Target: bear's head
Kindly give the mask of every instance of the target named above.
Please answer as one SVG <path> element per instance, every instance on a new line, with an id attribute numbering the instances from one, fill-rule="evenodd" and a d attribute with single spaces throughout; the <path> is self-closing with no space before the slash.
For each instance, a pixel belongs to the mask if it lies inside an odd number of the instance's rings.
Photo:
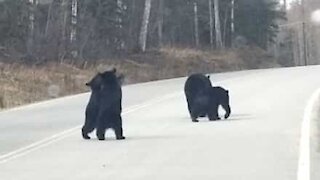
<path id="1" fill-rule="evenodd" d="M 101 87 L 102 81 L 102 74 L 100 73 L 98 73 L 88 82 L 84 84 L 89 87 L 93 90 L 100 90 L 102 86 Z"/>
<path id="2" fill-rule="evenodd" d="M 115 68 L 111 69 L 113 70 L 102 72 L 104 73 L 98 73 L 88 82 L 85 85 L 90 87 L 93 90 L 100 90 L 106 85 L 110 85 L 115 84 L 122 85 L 122 84 L 124 80 L 124 76 L 125 75 L 121 74 L 118 76 L 116 75 L 116 71 L 117 72 Z"/>
<path id="3" fill-rule="evenodd" d="M 103 81 L 104 84 L 109 85 L 115 84 L 122 85 L 122 84 L 124 80 L 124 76 L 123 74 L 117 75 L 117 71 L 114 67 L 112 70 L 108 71 L 106 71 L 102 73 L 101 74 Z"/>

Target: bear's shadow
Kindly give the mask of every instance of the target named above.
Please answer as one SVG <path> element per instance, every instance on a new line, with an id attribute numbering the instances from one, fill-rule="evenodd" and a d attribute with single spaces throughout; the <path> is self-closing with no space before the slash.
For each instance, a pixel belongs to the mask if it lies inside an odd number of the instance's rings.
<path id="1" fill-rule="evenodd" d="M 178 138 L 177 136 L 173 135 L 153 135 L 148 134 L 144 135 L 130 135 L 126 136 L 126 139 L 122 140 L 118 140 L 113 136 L 106 136 L 105 140 L 101 141 L 96 138 L 97 137 L 91 136 L 93 137 L 89 140 L 86 141 L 90 142 L 101 142 L 105 141 L 110 142 L 115 142 L 130 141 L 134 141 L 139 140 L 137 141 L 150 140 L 165 140 L 174 138 Z"/>
<path id="2" fill-rule="evenodd" d="M 222 119 L 217 121 L 230 121 L 245 120 L 249 120 L 254 118 L 253 115 L 249 114 L 235 114 L 231 115 L 228 119 Z"/>
<path id="3" fill-rule="evenodd" d="M 224 118 L 223 116 L 219 117 L 221 118 L 220 120 L 210 121 L 208 119 L 208 117 L 206 117 L 198 118 L 198 119 L 200 123 L 202 122 L 225 122 L 236 121 L 245 120 L 249 120 L 254 118 L 254 116 L 250 114 L 231 114 L 229 118 L 225 119 Z M 186 117 L 183 119 L 187 119 L 191 120 L 190 117 Z"/>

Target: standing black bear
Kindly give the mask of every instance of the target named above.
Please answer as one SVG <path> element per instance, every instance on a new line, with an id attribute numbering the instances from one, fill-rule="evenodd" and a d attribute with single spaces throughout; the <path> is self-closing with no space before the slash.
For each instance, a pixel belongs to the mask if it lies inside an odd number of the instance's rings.
<path id="1" fill-rule="evenodd" d="M 107 71 L 103 73 L 98 73 L 87 85 L 91 87 L 92 93 L 88 104 L 86 110 L 86 118 L 85 123 L 82 129 L 82 135 L 84 139 L 90 139 L 88 133 L 92 132 L 96 127 L 96 134 L 99 140 L 104 140 L 106 130 L 110 128 L 115 131 L 116 139 L 126 139 L 123 135 L 122 122 L 121 114 L 122 108 L 121 102 L 122 102 L 121 77 L 116 77 L 116 68 L 111 71 Z"/>
<path id="2" fill-rule="evenodd" d="M 205 112 L 208 116 L 210 121 L 215 120 L 219 120 L 220 118 L 218 112 L 218 108 L 220 104 L 224 109 L 226 111 L 225 115 L 225 119 L 226 119 L 230 116 L 231 110 L 229 102 L 229 92 L 223 88 L 221 87 L 209 87 L 197 94 L 195 98 L 193 103 L 193 107 L 191 111 L 192 116 L 191 114 L 192 119 L 194 122 L 198 122 L 197 118 L 200 117 L 203 112 Z"/>
<path id="3" fill-rule="evenodd" d="M 194 100 L 197 94 L 204 90 L 204 89 L 208 88 L 212 86 L 210 81 L 209 76 L 206 76 L 202 74 L 191 74 L 193 75 L 189 76 L 185 84 L 184 89 L 189 111 L 191 117 L 192 117 L 192 113 L 191 113 L 193 108 Z M 199 112 L 200 113 L 199 118 L 200 116 L 202 117 L 206 116 L 206 113 L 204 111 L 203 113 Z"/>
<path id="4" fill-rule="evenodd" d="M 89 138 L 88 133 L 92 132 L 96 127 L 97 121 L 97 116 L 99 111 L 100 97 L 100 92 L 102 89 L 102 77 L 101 73 L 99 73 L 95 76 L 94 76 L 90 82 L 86 83 L 86 86 L 89 86 L 91 89 L 91 95 L 88 103 L 86 107 L 85 116 L 85 123 L 83 127 L 82 128 L 82 135 L 84 139 L 90 139 L 90 136 Z"/>

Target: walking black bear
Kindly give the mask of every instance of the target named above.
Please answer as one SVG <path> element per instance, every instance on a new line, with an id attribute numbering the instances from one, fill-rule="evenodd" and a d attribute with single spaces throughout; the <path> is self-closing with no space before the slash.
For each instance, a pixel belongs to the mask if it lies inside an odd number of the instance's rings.
<path id="1" fill-rule="evenodd" d="M 104 140 L 106 130 L 110 128 L 115 131 L 116 139 L 120 140 L 126 138 L 123 136 L 122 121 L 121 115 L 122 107 L 122 96 L 121 83 L 123 76 L 116 77 L 116 68 L 110 71 L 106 71 L 102 73 L 99 73 L 89 82 L 85 84 L 91 88 L 91 96 L 88 104 L 86 110 L 86 116 L 85 123 L 82 129 L 82 135 L 84 139 L 89 139 L 91 138 L 87 135 L 95 129 L 98 140 Z"/>
<path id="2" fill-rule="evenodd" d="M 194 118 L 192 118 L 192 111 L 195 97 L 203 90 L 212 86 L 209 78 L 211 77 L 207 76 L 206 76 L 202 74 L 193 74 L 189 76 L 185 84 L 184 89 L 188 107 L 189 113 L 192 119 L 193 122 L 194 120 Z M 206 116 L 205 110 L 203 113 L 199 112 L 199 117 L 203 117 Z M 197 122 L 196 120 L 195 122 Z"/>
<path id="3" fill-rule="evenodd" d="M 209 120 L 213 121 L 214 120 L 219 120 L 220 118 L 218 112 L 218 107 L 221 105 L 224 109 L 226 111 L 225 115 L 225 119 L 226 119 L 230 116 L 231 110 L 229 102 L 229 92 L 223 88 L 221 87 L 209 87 L 197 94 L 193 102 L 193 108 L 191 112 L 192 121 L 197 122 L 198 122 L 197 118 L 201 116 L 204 112 L 208 115 Z"/>

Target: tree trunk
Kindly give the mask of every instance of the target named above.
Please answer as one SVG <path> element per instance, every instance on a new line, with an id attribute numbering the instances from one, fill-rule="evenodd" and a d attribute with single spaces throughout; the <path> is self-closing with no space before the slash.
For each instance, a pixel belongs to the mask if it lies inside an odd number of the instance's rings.
<path id="1" fill-rule="evenodd" d="M 61 43 L 59 49 L 59 55 L 60 63 L 63 63 L 65 57 L 68 51 L 67 48 L 67 43 L 69 39 L 67 36 L 67 28 L 68 20 L 67 22 L 69 11 L 68 4 L 68 0 L 62 0 L 61 5 L 62 13 L 62 23 L 60 27 L 62 27 L 61 31 L 62 35 Z"/>
<path id="2" fill-rule="evenodd" d="M 127 34 L 128 34 L 126 38 L 128 49 L 135 49 L 136 51 L 137 43 L 136 36 L 134 36 L 135 32 L 136 32 L 134 26 L 135 28 L 136 20 L 138 18 L 132 18 L 129 22 Z M 135 17 L 136 13 L 136 1 L 131 1 L 131 4 L 129 8 L 129 16 L 131 17 Z"/>
<path id="3" fill-rule="evenodd" d="M 287 0 L 283 0 L 283 4 L 285 5 L 283 5 L 284 11 L 287 11 Z"/>
<path id="4" fill-rule="evenodd" d="M 45 33 L 45 37 L 48 38 L 48 33 L 50 24 L 51 18 L 52 9 L 54 4 L 54 1 L 52 1 L 49 6 L 47 17 L 46 24 Z"/>
<path id="5" fill-rule="evenodd" d="M 305 7 L 306 9 L 305 4 L 305 0 L 301 0 L 301 5 L 302 19 L 303 23 L 302 24 L 303 45 L 303 53 L 304 65 L 307 66 L 308 64 L 307 46 L 307 37 L 306 26 L 306 22 Z"/>
<path id="6" fill-rule="evenodd" d="M 214 0 L 214 4 L 215 16 L 215 24 L 216 40 L 216 46 L 219 50 L 220 49 L 222 48 L 222 42 L 221 31 L 219 11 L 219 0 Z"/>
<path id="7" fill-rule="evenodd" d="M 158 46 L 161 48 L 163 44 L 162 40 L 163 42 L 163 10 L 164 12 L 163 5 L 163 0 L 159 0 L 158 18 Z"/>
<path id="8" fill-rule="evenodd" d="M 231 0 L 231 16 L 230 14 L 231 18 L 230 16 L 231 20 L 231 47 L 233 47 L 235 35 L 234 36 L 235 30 L 234 21 L 235 23 L 234 18 L 234 2 L 235 4 L 234 0 Z"/>
<path id="9" fill-rule="evenodd" d="M 121 15 L 123 14 L 123 1 L 121 0 L 117 0 L 117 12 L 118 14 L 116 18 L 117 24 L 117 28 L 119 28 L 119 31 L 122 32 L 123 32 L 123 20 Z M 125 40 L 124 42 L 123 37 L 116 37 L 115 41 L 116 45 L 116 49 L 119 50 L 120 50 L 124 49 L 125 45 Z"/>
<path id="10" fill-rule="evenodd" d="M 226 47 L 227 41 L 227 21 L 229 17 L 228 14 L 229 16 L 228 10 L 230 9 L 226 8 L 225 11 L 223 25 L 223 47 Z"/>
<path id="11" fill-rule="evenodd" d="M 36 6 L 35 8 L 37 1 L 35 0 L 29 0 L 29 1 L 31 5 L 30 9 L 29 10 L 29 33 L 27 43 L 27 54 L 32 56 L 33 52 L 34 40 L 35 21 L 35 10 Z"/>
<path id="12" fill-rule="evenodd" d="M 209 17 L 210 33 L 210 45 L 212 49 L 213 47 L 213 30 L 214 26 L 213 23 L 213 19 L 212 4 L 212 0 L 208 0 L 209 10 Z"/>
<path id="13" fill-rule="evenodd" d="M 151 0 L 145 0 L 145 4 L 143 17 L 141 29 L 139 39 L 139 47 L 142 52 L 145 52 L 146 48 L 147 39 L 148 31 L 148 27 L 150 15 L 151 5 Z"/>
<path id="14" fill-rule="evenodd" d="M 199 34 L 198 19 L 198 6 L 196 2 L 194 2 L 194 18 L 195 32 L 194 30 L 195 36 L 195 41 L 196 47 L 199 47 Z"/>
<path id="15" fill-rule="evenodd" d="M 78 7 L 78 0 L 72 0 L 71 7 L 71 26 L 70 37 L 71 49 L 72 47 L 71 54 L 73 58 L 79 57 L 78 56 L 78 51 L 76 46 L 77 42 L 77 29 Z"/>

